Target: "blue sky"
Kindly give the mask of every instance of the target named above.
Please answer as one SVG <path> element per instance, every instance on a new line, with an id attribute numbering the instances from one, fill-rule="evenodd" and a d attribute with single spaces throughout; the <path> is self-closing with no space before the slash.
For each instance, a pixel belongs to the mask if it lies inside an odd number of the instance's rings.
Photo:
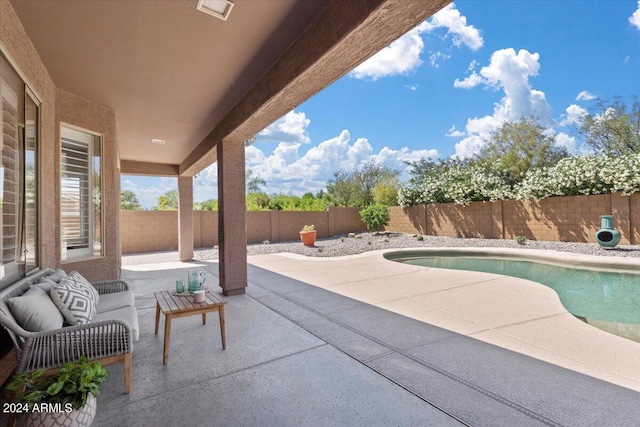
<path id="1" fill-rule="evenodd" d="M 559 144 L 576 153 L 584 151 L 571 126 L 599 99 L 640 94 L 640 0 L 567 1 L 492 1 L 468 0 L 455 2 L 414 29 L 323 91 L 299 106 L 257 135 L 255 144 L 246 150 L 247 167 L 266 181 L 268 193 L 289 193 L 298 195 L 323 189 L 335 170 L 352 168 L 369 159 L 405 171 L 404 161 L 422 158 L 467 157 L 478 151 L 501 123 L 525 116 L 537 116 Z M 158 195 L 176 187 L 176 179 L 122 176 L 122 189 L 134 191 L 145 208 L 156 205 Z M 217 197 L 216 165 L 212 165 L 194 178 L 194 200 L 199 201 Z"/>

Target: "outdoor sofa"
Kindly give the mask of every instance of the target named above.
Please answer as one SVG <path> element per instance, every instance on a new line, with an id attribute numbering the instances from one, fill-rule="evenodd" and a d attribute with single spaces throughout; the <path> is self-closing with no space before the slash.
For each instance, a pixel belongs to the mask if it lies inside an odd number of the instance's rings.
<path id="1" fill-rule="evenodd" d="M 74 271 L 67 275 L 63 270 L 46 269 L 33 273 L 0 291 L 0 323 L 8 332 L 17 351 L 17 372 L 29 372 L 42 368 L 55 369 L 84 355 L 91 361 L 98 361 L 106 365 L 118 363 L 124 363 L 124 393 L 130 393 L 133 342 L 139 339 L 139 328 L 133 293 L 126 282 L 119 280 L 98 282 L 91 284 Z"/>

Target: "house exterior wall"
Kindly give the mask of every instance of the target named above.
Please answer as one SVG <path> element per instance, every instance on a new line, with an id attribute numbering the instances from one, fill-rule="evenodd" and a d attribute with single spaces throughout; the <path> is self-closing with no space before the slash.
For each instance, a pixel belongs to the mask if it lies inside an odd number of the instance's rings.
<path id="1" fill-rule="evenodd" d="M 60 125 L 64 123 L 83 128 L 102 135 L 102 168 L 101 172 L 103 185 L 102 191 L 103 243 L 103 256 L 91 259 L 58 263 L 58 266 L 66 270 L 76 270 L 89 280 L 100 280 L 106 278 L 115 278 L 119 276 L 120 260 L 118 223 L 120 199 L 119 190 L 119 177 L 117 163 L 117 148 L 116 117 L 112 111 L 58 88 L 56 95 L 56 150 L 59 159 L 60 147 Z M 59 166 L 57 167 L 56 192 L 56 205 L 59 210 L 60 188 Z M 60 260 L 60 227 L 56 226 L 57 259 Z"/>
<path id="2" fill-rule="evenodd" d="M 624 196 L 617 193 L 612 194 L 581 196 L 551 197 L 539 201 L 533 200 L 520 201 L 514 200 L 491 202 L 475 202 L 465 206 L 453 204 L 433 204 L 412 206 L 404 209 L 397 207 L 390 208 L 390 224 L 385 228 L 390 231 L 442 236 L 495 238 L 513 239 L 519 235 L 531 240 L 584 242 L 594 242 L 595 232 L 600 229 L 601 215 L 614 214 L 614 227 L 622 233 L 621 244 L 637 244 L 640 240 L 640 195 Z"/>
<path id="3" fill-rule="evenodd" d="M 6 0 L 0 0 L 0 42 L 3 48 L 3 52 L 13 64 L 26 82 L 41 102 L 40 111 L 40 182 L 39 206 L 40 212 L 40 247 L 39 262 L 40 266 L 52 267 L 58 265 L 56 231 L 59 226 L 59 203 L 56 197 L 56 182 L 59 182 L 59 149 L 56 140 L 55 108 L 56 88 L 44 65 L 40 59 L 10 3 Z"/>
<path id="4" fill-rule="evenodd" d="M 40 101 L 39 189 L 39 202 L 40 218 L 39 237 L 40 249 L 38 265 L 42 268 L 50 267 L 55 268 L 76 269 L 90 280 L 110 279 L 119 277 L 120 260 L 119 223 L 119 178 L 117 160 L 116 117 L 112 111 L 80 98 L 56 87 L 8 0 L 0 0 L 0 44 L 4 53 Z M 88 129 L 103 134 L 103 173 L 104 246 L 104 256 L 96 259 L 62 264 L 60 260 L 60 147 L 59 130 L 61 121 Z"/>

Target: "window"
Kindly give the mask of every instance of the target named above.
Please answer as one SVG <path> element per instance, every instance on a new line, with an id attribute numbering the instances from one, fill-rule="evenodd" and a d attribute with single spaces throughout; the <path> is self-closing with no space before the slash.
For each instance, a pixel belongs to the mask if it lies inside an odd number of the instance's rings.
<path id="1" fill-rule="evenodd" d="M 0 231 L 2 235 L 0 239 L 0 282 L 10 281 L 34 269 L 38 264 L 38 162 L 37 156 L 39 139 L 39 103 L 9 62 L 0 53 L 0 151 L 2 155 L 0 163 Z"/>
<path id="2" fill-rule="evenodd" d="M 67 126 L 61 126 L 61 235 L 62 239 L 61 256 L 63 262 L 83 258 L 101 256 L 102 252 L 101 171 L 101 137 L 90 132 Z"/>

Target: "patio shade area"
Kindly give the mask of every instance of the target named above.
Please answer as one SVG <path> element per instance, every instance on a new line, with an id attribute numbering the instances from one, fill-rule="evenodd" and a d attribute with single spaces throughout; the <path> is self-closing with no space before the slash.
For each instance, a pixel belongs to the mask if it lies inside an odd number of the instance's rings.
<path id="1" fill-rule="evenodd" d="M 98 400 L 96 426 L 201 425 L 357 425 L 608 426 L 634 425 L 639 393 L 625 387 L 474 338 L 470 330 L 462 333 L 436 326 L 439 321 L 423 322 L 322 288 L 361 282 L 402 288 L 402 266 L 406 277 L 415 274 L 414 267 L 382 263 L 380 253 L 344 259 L 294 259 L 283 255 L 250 256 L 248 295 L 227 298 L 226 318 L 227 350 L 221 349 L 217 316 L 212 316 L 204 327 L 198 315 L 174 321 L 168 365 L 162 366 L 162 334 L 153 335 L 155 303 L 152 292 L 172 287 L 191 268 L 205 268 L 208 276 L 207 282 L 215 292 L 217 266 L 215 262 L 188 263 L 168 262 L 124 267 L 123 276 L 135 289 L 141 325 L 141 340 L 134 350 L 133 389 L 129 396 L 122 395 L 121 367 L 109 368 L 110 378 Z M 435 272 L 433 284 L 446 282 Z"/>

